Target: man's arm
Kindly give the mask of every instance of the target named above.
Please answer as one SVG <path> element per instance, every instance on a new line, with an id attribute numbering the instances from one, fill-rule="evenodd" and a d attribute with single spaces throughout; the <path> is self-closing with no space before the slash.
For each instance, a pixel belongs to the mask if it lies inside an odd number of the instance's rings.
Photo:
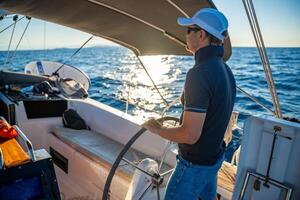
<path id="1" fill-rule="evenodd" d="M 150 120 L 142 125 L 142 126 L 146 128 L 150 131 L 161 136 L 162 137 L 168 140 L 170 140 L 174 142 L 179 143 L 193 144 L 197 142 L 201 135 L 204 122 L 205 121 L 206 113 L 201 113 L 195 112 L 185 111 L 183 115 L 183 122 L 181 126 L 173 128 L 170 128 L 164 127 L 154 119 Z"/>

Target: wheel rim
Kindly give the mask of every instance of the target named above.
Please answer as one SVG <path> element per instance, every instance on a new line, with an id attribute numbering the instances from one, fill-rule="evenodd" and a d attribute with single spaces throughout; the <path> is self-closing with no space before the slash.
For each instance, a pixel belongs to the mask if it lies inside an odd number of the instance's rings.
<path id="1" fill-rule="evenodd" d="M 143 199 L 142 198 L 147 192 L 149 188 L 155 184 L 156 186 L 157 195 L 157 199 L 160 200 L 160 196 L 159 187 L 160 185 L 163 181 L 163 178 L 167 175 L 173 171 L 173 169 L 169 170 L 168 171 L 161 174 L 160 173 L 162 165 L 168 149 L 167 149 L 170 145 L 170 141 L 167 145 L 162 156 L 162 158 L 159 165 L 158 166 L 158 171 L 156 174 L 152 174 L 142 169 L 138 166 L 122 157 L 124 157 L 124 156 L 131 147 L 134 142 L 148 129 L 142 128 L 125 144 L 125 145 L 117 157 L 113 165 L 112 166 L 107 178 L 104 188 L 103 194 L 102 197 L 103 200 L 108 200 L 109 198 L 109 191 L 111 184 L 112 180 L 119 165 L 122 160 L 126 162 L 142 172 L 146 174 L 152 178 L 152 181 L 143 193 L 139 199 Z M 173 121 L 178 124 L 179 120 L 179 119 L 174 117 L 168 116 L 156 120 L 163 124 L 166 121 Z M 161 183 L 160 184 L 161 179 L 162 179 Z"/>

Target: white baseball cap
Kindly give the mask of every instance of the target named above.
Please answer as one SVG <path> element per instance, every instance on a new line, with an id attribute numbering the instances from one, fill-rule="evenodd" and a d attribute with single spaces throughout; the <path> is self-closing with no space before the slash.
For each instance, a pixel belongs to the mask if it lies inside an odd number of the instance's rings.
<path id="1" fill-rule="evenodd" d="M 212 35 L 221 40 L 223 40 L 225 36 L 223 35 L 224 31 L 227 31 L 228 27 L 228 22 L 226 18 L 222 13 L 215 9 L 211 8 L 204 8 L 200 10 L 191 18 L 189 18 L 179 17 L 177 20 L 178 24 L 182 26 L 185 26 L 196 25 L 203 29 Z"/>

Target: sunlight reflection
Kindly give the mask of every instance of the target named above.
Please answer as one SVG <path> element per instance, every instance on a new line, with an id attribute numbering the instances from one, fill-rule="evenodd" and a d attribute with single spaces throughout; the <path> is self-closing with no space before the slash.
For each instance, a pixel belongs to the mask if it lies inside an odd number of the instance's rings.
<path id="1" fill-rule="evenodd" d="M 141 59 L 149 73 L 153 80 L 156 84 L 160 84 L 169 83 L 169 73 L 172 66 L 171 65 L 168 61 L 170 58 L 167 56 L 142 56 Z M 150 86 L 153 86 L 148 76 L 147 76 L 146 72 L 141 73 L 137 74 L 137 79 L 142 80 L 143 80 L 143 83 Z"/>
<path id="2" fill-rule="evenodd" d="M 127 100 L 128 98 L 129 104 L 137 106 L 132 110 L 131 114 L 143 117 L 148 117 L 147 115 L 148 111 L 161 110 L 166 106 L 163 100 L 154 87 L 150 79 L 145 71 L 139 63 L 131 63 L 122 63 L 124 64 L 121 71 L 125 71 L 127 73 L 122 73 L 121 77 L 123 85 L 118 88 L 119 92 L 118 94 L 118 98 Z M 142 56 L 141 59 L 154 82 L 158 87 L 160 92 L 164 98 L 168 101 L 173 97 L 172 87 L 169 86 L 177 79 L 181 72 L 179 69 L 175 68 L 174 64 L 174 56 Z M 150 115 L 153 116 L 153 113 Z"/>

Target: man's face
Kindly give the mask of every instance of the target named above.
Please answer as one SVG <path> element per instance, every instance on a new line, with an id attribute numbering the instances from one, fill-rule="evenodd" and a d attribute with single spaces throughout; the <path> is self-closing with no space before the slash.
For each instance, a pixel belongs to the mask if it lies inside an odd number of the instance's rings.
<path id="1" fill-rule="evenodd" d="M 186 34 L 187 50 L 194 54 L 195 54 L 196 51 L 203 46 L 204 38 L 205 40 L 204 36 L 205 32 L 201 29 L 200 28 L 195 26 L 196 25 L 192 25 L 187 27 Z"/>

